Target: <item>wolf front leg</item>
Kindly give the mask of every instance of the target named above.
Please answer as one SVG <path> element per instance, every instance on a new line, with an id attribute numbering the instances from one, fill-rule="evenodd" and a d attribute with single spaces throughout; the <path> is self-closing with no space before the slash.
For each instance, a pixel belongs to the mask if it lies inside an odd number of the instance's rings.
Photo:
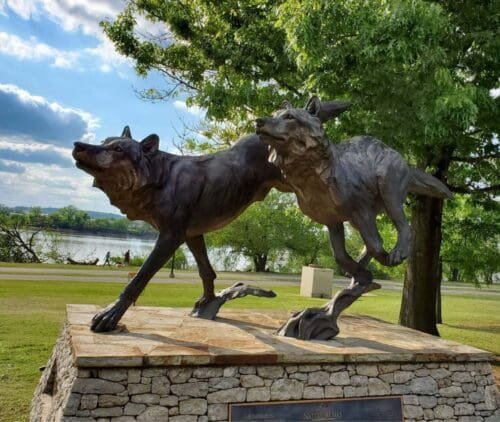
<path id="1" fill-rule="evenodd" d="M 119 299 L 94 316 L 91 325 L 91 331 L 100 332 L 110 331 L 116 328 L 117 324 L 131 304 L 135 302 L 155 273 L 165 264 L 182 242 L 182 238 L 179 234 L 170 232 L 160 232 L 160 233 L 153 250 L 135 276 L 120 295 Z"/>
<path id="2" fill-rule="evenodd" d="M 200 300 L 202 301 L 209 302 L 215 298 L 214 287 L 214 281 L 216 278 L 216 274 L 211 265 L 208 257 L 205 243 L 203 235 L 198 236 L 186 239 L 186 243 L 193 255 L 197 264 L 200 277 L 203 283 L 203 294 Z"/>

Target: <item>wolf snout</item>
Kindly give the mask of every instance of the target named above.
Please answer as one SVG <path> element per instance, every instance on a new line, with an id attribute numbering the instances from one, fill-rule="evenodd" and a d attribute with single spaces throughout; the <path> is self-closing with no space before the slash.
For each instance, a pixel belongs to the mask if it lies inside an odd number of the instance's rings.
<path id="1" fill-rule="evenodd" d="M 100 148 L 100 147 L 95 145 L 89 144 L 82 142 L 74 142 L 74 146 L 72 154 L 76 159 L 76 155 L 80 155 L 83 153 L 91 154 L 92 153 L 96 154 L 95 153 L 99 152 Z"/>
<path id="2" fill-rule="evenodd" d="M 81 142 L 74 142 L 74 152 L 79 152 L 84 150 L 85 148 L 85 144 Z"/>
<path id="3" fill-rule="evenodd" d="M 257 118 L 255 121 L 256 125 L 258 128 L 262 127 L 266 124 L 267 120 L 268 119 L 262 118 Z"/>
<path id="4" fill-rule="evenodd" d="M 85 142 L 74 142 L 74 147 L 72 153 L 73 158 L 77 160 L 81 160 L 88 156 L 89 153 L 96 152 L 96 146 L 84 143 Z"/>
<path id="5" fill-rule="evenodd" d="M 73 158 L 77 159 L 81 152 L 85 151 L 85 144 L 81 142 L 74 142 L 74 147 L 72 153 Z"/>

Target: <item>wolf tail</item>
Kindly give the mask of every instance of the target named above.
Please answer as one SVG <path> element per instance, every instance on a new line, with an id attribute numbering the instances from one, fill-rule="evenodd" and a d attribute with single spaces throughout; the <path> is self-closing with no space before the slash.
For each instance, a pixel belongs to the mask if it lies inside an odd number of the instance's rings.
<path id="1" fill-rule="evenodd" d="M 409 188 L 409 192 L 414 193 L 420 195 L 428 196 L 440 198 L 452 198 L 453 195 L 449 189 L 439 180 L 435 177 L 428 174 L 416 168 L 411 168 L 411 176 Z"/>

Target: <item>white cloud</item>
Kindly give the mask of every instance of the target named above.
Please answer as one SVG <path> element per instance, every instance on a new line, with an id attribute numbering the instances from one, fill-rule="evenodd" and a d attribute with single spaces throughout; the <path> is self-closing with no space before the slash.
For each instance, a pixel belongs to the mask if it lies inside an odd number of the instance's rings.
<path id="1" fill-rule="evenodd" d="M 204 117 L 205 113 L 205 109 L 202 108 L 198 106 L 188 106 L 184 101 L 178 100 L 173 101 L 173 106 L 179 110 L 186 112 L 193 115 L 197 117 Z"/>
<path id="2" fill-rule="evenodd" d="M 106 18 L 113 18 L 123 9 L 126 3 L 122 0 L 0 0 L 0 9 L 4 14 L 9 9 L 24 19 L 38 19 L 41 17 L 48 17 L 66 30 L 69 31 L 81 30 L 84 34 L 97 36 L 102 32 L 98 22 Z"/>
<path id="3" fill-rule="evenodd" d="M 170 44 L 172 40 L 173 36 L 164 23 L 160 22 L 153 22 L 147 19 L 142 15 L 135 15 L 136 23 L 135 32 L 139 39 L 153 40 L 164 47 Z"/>
<path id="4" fill-rule="evenodd" d="M 29 19 L 37 10 L 37 6 L 36 1 L 28 0 L 0 0 L 0 13 L 5 14 L 6 12 L 6 8 L 8 7 L 18 15 L 24 19 Z"/>
<path id="5" fill-rule="evenodd" d="M 112 69 L 110 65 L 106 64 L 102 64 L 100 67 L 100 69 L 103 73 L 107 73 L 111 72 Z"/>
<path id="6" fill-rule="evenodd" d="M 104 20 L 114 19 L 126 6 L 129 1 L 123 0 L 0 0 L 0 13 L 6 14 L 8 9 L 22 18 L 26 20 L 46 17 L 55 22 L 67 31 L 75 31 L 79 30 L 86 34 L 98 37 L 102 37 L 102 30 L 99 23 Z M 137 19 L 137 33 L 145 37 L 163 35 L 168 32 L 163 23 L 147 21 L 142 15 L 136 17 Z"/>
<path id="7" fill-rule="evenodd" d="M 99 23 L 104 20 L 114 20 L 127 4 L 126 0 L 0 0 L 0 13 L 6 14 L 7 10 L 12 11 L 25 20 L 47 18 L 53 21 L 67 31 L 80 31 L 97 39 L 99 43 L 96 47 L 75 51 L 62 51 L 32 39 L 28 40 L 23 40 L 16 36 L 4 33 L 3 39 L 0 37 L 0 53 L 11 55 L 24 60 L 31 59 L 51 59 L 55 67 L 74 68 L 78 65 L 86 68 L 94 66 L 101 71 L 106 73 L 116 69 L 120 77 L 125 77 L 125 69 L 132 69 L 132 61 L 119 54 L 115 49 L 113 43 L 105 36 Z M 169 42 L 168 31 L 163 23 L 154 23 L 147 20 L 142 16 L 137 16 L 137 33 L 140 38 L 152 38 L 163 44 Z M 94 63 L 97 57 L 99 63 Z"/>
<path id="8" fill-rule="evenodd" d="M 4 173 L 19 174 L 25 172 L 26 168 L 21 164 L 10 160 L 6 160 L 2 158 L 0 158 L 0 173 Z"/>
<path id="9" fill-rule="evenodd" d="M 92 131 L 98 127 L 98 120 L 89 113 L 75 108 L 66 107 L 54 102 L 50 102 L 42 97 L 34 95 L 14 85 L 0 84 L 0 133 L 7 136 L 31 138 L 43 143 L 66 147 L 76 140 L 88 140 L 92 135 Z"/>
<path id="10" fill-rule="evenodd" d="M 132 61 L 116 52 L 113 44 L 108 39 L 102 38 L 96 47 L 72 51 L 67 51 L 61 50 L 40 42 L 35 38 L 23 39 L 15 35 L 4 32 L 0 32 L 0 54 L 8 55 L 14 57 L 19 60 L 40 61 L 49 60 L 52 66 L 60 68 L 84 70 L 86 68 L 95 68 L 105 73 L 115 70 L 123 77 L 125 69 L 132 68 Z"/>
<path id="11" fill-rule="evenodd" d="M 0 190 L 2 194 L 0 201 L 3 205 L 12 206 L 20 205 L 31 206 L 35 205 L 60 207 L 72 204 L 82 209 L 87 209 L 116 212 L 118 210 L 109 204 L 109 200 L 104 193 L 92 186 L 92 177 L 76 168 L 70 169 L 40 164 L 31 164 L 20 171 L 16 173 L 17 167 L 8 168 L 6 172 L 0 173 Z M 6 164 L 13 167 L 20 164 L 8 162 Z M 2 171 L 2 162 L 0 158 L 0 172 Z"/>
<path id="12" fill-rule="evenodd" d="M 54 67 L 67 68 L 75 68 L 79 54 L 77 52 L 60 50 L 43 43 L 39 42 L 33 37 L 28 40 L 25 40 L 15 35 L 4 32 L 0 32 L 0 53 L 3 54 L 15 57 L 21 60 L 51 60 Z"/>
<path id="13" fill-rule="evenodd" d="M 100 64 L 99 66 L 99 70 L 105 73 L 107 73 L 114 69 L 121 73 L 126 68 L 132 68 L 132 61 L 124 56 L 119 54 L 110 40 L 106 38 L 102 38 L 98 46 L 93 48 L 87 48 L 82 51 L 82 53 L 93 58 L 97 58 Z"/>
<path id="14" fill-rule="evenodd" d="M 43 17 L 48 18 L 55 22 L 67 31 L 80 31 L 97 39 L 100 43 L 95 47 L 72 51 L 64 51 L 37 41 L 35 38 L 23 39 L 15 35 L 0 31 L 0 53 L 10 55 L 22 60 L 51 60 L 54 67 L 87 69 L 94 67 L 99 70 L 106 73 L 114 69 L 123 77 L 125 68 L 131 68 L 131 61 L 116 52 L 114 46 L 104 34 L 99 24 L 101 20 L 115 17 L 125 6 L 125 2 L 121 0 L 92 1 L 84 0 L 30 0 L 26 1 L 12 0 L 0 0 L 0 12 L 6 13 L 7 8 L 25 20 L 33 19 L 37 20 Z"/>
<path id="15" fill-rule="evenodd" d="M 89 113 L 62 105 L 32 94 L 16 86 L 0 84 L 0 202 L 9 205 L 65 206 L 71 203 L 83 209 L 96 209 L 117 212 L 104 193 L 92 186 L 92 177 L 66 162 L 70 159 L 71 144 L 75 139 L 90 143 L 94 137 L 93 131 L 98 125 L 97 119 Z M 129 75 L 132 67 L 130 61 L 117 53 L 113 45 L 104 34 L 98 22 L 108 19 L 113 20 L 126 6 L 128 0 L 0 0 L 0 14 L 8 15 L 13 13 L 26 20 L 39 21 L 50 20 L 66 31 L 77 33 L 67 35 L 77 37 L 80 32 L 94 38 L 85 40 L 90 47 L 67 51 L 44 43 L 45 38 L 23 38 L 18 34 L 1 33 L 0 53 L 22 60 L 39 61 L 55 67 L 83 70 L 98 70 L 102 72 L 115 72 L 120 76 Z M 150 23 L 139 17 L 138 30 L 146 37 L 166 33 L 163 25 Z"/>
<path id="16" fill-rule="evenodd" d="M 55 165 L 66 168 L 73 167 L 74 163 L 71 153 L 71 149 L 58 147 L 50 145 L 39 143 L 32 139 L 28 138 L 18 138 L 0 137 L 0 159 L 12 161 L 25 164 L 28 163 L 40 163 L 48 165 Z"/>
<path id="17" fill-rule="evenodd" d="M 102 209 L 111 209 L 105 197 L 92 187 L 92 178 L 75 167 L 71 156 L 72 140 L 87 140 L 94 137 L 92 130 L 97 127 L 97 120 L 90 114 L 74 108 L 65 107 L 57 103 L 51 102 L 42 97 L 33 95 L 17 86 L 0 84 L 0 139 L 0 200 L 2 204 L 19 205 L 66 206 L 69 202 L 75 205 L 95 208 L 92 204 L 102 204 Z"/>

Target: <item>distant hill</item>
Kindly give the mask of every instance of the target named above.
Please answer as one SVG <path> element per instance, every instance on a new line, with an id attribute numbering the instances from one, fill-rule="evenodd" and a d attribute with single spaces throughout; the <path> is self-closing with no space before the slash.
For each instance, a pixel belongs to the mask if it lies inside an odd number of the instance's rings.
<path id="1" fill-rule="evenodd" d="M 124 216 L 119 214 L 102 212 L 92 211 L 83 210 L 92 218 L 114 218 L 112 219 L 124 218 Z M 32 207 L 20 206 L 14 207 L 6 207 L 12 210 L 18 212 L 25 212 L 29 211 Z M 48 215 L 53 213 L 59 210 L 61 208 L 47 207 L 45 208 L 41 208 L 43 214 Z"/>

